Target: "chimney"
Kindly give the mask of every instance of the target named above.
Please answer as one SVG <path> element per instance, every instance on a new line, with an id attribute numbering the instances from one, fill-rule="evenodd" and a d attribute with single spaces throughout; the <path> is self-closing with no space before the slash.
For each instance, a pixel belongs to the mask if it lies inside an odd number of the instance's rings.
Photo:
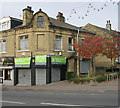
<path id="1" fill-rule="evenodd" d="M 65 16 L 64 18 L 63 13 L 59 12 L 58 11 L 57 20 L 58 20 L 62 22 L 65 22 Z"/>
<path id="2" fill-rule="evenodd" d="M 28 8 L 23 9 L 23 25 L 31 21 L 31 20 L 33 16 L 33 12 L 35 12 L 31 10 L 33 9 L 29 6 L 26 7 Z"/>
<path id="3" fill-rule="evenodd" d="M 106 29 L 111 30 L 111 27 L 110 20 L 107 20 Z"/>

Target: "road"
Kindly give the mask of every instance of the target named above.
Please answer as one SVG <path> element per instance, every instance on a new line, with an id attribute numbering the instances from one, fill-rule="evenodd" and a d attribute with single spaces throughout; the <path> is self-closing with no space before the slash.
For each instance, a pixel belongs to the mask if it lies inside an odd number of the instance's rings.
<path id="1" fill-rule="evenodd" d="M 89 107 L 90 106 L 99 106 L 101 108 L 103 106 L 109 106 L 109 107 L 110 108 L 110 106 L 116 106 L 118 105 L 118 93 L 116 92 L 64 92 L 57 92 L 49 91 L 51 92 L 45 91 L 37 91 L 21 90 L 17 90 L 15 91 L 3 91 L 2 94 L 2 101 L 1 99 L 3 107 L 4 106 L 69 106 L 75 106 L 79 108 L 83 106 L 83 107 L 85 106 Z M 114 107 L 112 108 L 116 108 L 118 107 Z"/>

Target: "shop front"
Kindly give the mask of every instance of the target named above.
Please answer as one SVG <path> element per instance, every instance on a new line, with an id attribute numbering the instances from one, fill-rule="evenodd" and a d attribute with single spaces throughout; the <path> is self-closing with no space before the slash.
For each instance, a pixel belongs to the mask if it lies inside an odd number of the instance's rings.
<path id="1" fill-rule="evenodd" d="M 51 82 L 55 82 L 63 80 L 65 80 L 65 79 L 66 75 L 65 77 L 66 73 L 65 75 L 67 69 L 66 64 L 66 57 L 51 57 Z"/>
<path id="2" fill-rule="evenodd" d="M 4 85 L 14 85 L 14 58 L 12 57 L 4 57 L 0 58 L 0 77 L 3 84 Z"/>
<path id="3" fill-rule="evenodd" d="M 36 78 L 35 76 L 36 81 L 36 85 L 40 85 L 47 84 L 47 82 L 50 82 L 46 80 L 49 80 L 49 75 L 47 71 L 47 56 L 45 55 L 36 55 L 35 58 L 35 63 L 36 73 L 35 71 L 36 75 L 35 74 Z"/>
<path id="4" fill-rule="evenodd" d="M 15 58 L 15 78 L 14 76 L 15 80 L 15 86 L 16 84 L 19 85 L 31 86 L 32 84 L 31 85 L 32 81 L 31 75 L 32 77 L 31 72 L 31 65 L 30 67 L 31 63 L 31 57 L 26 57 L 24 58 Z"/>

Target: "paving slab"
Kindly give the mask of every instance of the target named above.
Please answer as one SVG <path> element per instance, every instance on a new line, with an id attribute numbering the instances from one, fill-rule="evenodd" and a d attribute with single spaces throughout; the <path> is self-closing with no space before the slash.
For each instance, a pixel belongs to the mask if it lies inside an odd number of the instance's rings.
<path id="1" fill-rule="evenodd" d="M 105 81 L 107 82 L 98 83 L 94 83 L 92 82 L 84 84 L 76 84 L 70 83 L 66 80 L 64 81 L 55 82 L 48 84 L 43 85 L 29 86 L 5 86 L 3 84 L 2 89 L 3 91 L 8 90 L 37 90 L 41 91 L 39 90 L 46 91 L 60 91 L 73 92 L 71 91 L 82 92 L 82 91 L 85 92 L 85 91 L 88 92 L 86 91 L 91 92 L 118 92 L 118 80 L 108 81 L 110 82 Z"/>

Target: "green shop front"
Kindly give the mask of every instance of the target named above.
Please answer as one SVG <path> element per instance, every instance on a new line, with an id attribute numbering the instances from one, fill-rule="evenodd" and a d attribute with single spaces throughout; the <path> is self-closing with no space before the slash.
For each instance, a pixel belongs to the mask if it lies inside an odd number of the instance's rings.
<path id="1" fill-rule="evenodd" d="M 14 76 L 15 80 L 14 78 L 15 82 L 15 86 L 16 84 L 20 85 L 24 85 L 28 86 L 32 85 L 32 81 L 31 83 L 32 79 L 32 75 L 31 66 L 31 57 L 26 57 L 24 58 L 15 58 L 15 71 Z"/>
<path id="2" fill-rule="evenodd" d="M 45 55 L 36 55 L 35 58 L 35 77 L 36 85 L 41 85 L 50 83 L 50 78 L 49 77 L 50 75 L 48 67 L 48 57 Z"/>
<path id="3" fill-rule="evenodd" d="M 65 77 L 67 69 L 66 57 L 51 57 L 51 82 L 55 82 L 59 81 L 64 80 L 66 79 L 66 75 Z"/>
<path id="4" fill-rule="evenodd" d="M 66 58 L 64 57 L 48 57 L 45 55 L 36 55 L 33 57 L 16 58 L 15 59 L 14 79 L 14 85 L 24 85 L 28 86 L 35 85 L 40 85 L 47 84 L 53 82 L 64 80 L 66 79 L 65 72 L 66 74 L 67 67 Z"/>

